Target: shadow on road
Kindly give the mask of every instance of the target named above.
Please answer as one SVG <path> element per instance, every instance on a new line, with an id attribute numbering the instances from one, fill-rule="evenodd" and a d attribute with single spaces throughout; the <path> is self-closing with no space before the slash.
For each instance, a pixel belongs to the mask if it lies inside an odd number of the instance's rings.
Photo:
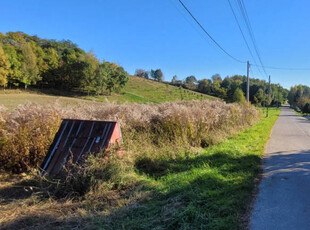
<path id="1" fill-rule="evenodd" d="M 280 176 L 285 177 L 287 178 L 293 174 L 298 174 L 299 176 L 306 175 L 310 175 L 310 149 L 306 151 L 302 151 L 290 154 L 286 154 L 286 152 L 278 152 L 272 153 L 274 154 L 269 157 L 264 159 L 264 165 L 265 163 L 264 171 L 265 173 L 264 177 L 276 176 Z M 290 151 L 288 152 L 292 152 L 294 151 Z"/>

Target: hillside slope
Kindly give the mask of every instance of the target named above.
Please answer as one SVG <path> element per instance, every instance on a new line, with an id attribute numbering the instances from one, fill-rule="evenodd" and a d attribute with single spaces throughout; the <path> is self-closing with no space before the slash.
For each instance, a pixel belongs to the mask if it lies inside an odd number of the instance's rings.
<path id="1" fill-rule="evenodd" d="M 138 77 L 134 76 L 129 76 L 129 80 L 127 84 L 123 90 L 121 94 L 113 94 L 112 96 L 104 97 L 87 97 L 89 98 L 103 101 L 107 99 L 110 101 L 115 101 L 120 103 L 129 102 L 144 103 L 148 102 L 159 103 L 166 101 L 189 100 L 214 100 L 218 98 L 196 92 L 178 87 Z"/>
<path id="2" fill-rule="evenodd" d="M 120 94 L 113 94 L 110 96 L 90 96 L 78 97 L 60 96 L 50 95 L 41 92 L 30 90 L 31 91 L 17 90 L 7 90 L 0 92 L 0 104 L 10 109 L 15 108 L 18 104 L 22 104 L 28 102 L 35 102 L 41 104 L 49 104 L 55 102 L 56 100 L 65 107 L 71 105 L 89 103 L 89 100 L 93 101 L 92 103 L 106 102 L 107 101 L 121 103 L 129 102 L 142 103 L 152 102 L 153 103 L 159 103 L 167 101 L 196 100 L 216 100 L 218 98 L 196 92 L 189 90 L 166 84 L 133 76 L 130 76 L 127 84 Z"/>

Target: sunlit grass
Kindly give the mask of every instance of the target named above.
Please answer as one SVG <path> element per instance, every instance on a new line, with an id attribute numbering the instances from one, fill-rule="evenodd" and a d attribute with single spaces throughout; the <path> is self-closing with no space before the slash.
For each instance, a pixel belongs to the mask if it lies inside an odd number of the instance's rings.
<path id="1" fill-rule="evenodd" d="M 254 187 L 254 180 L 260 171 L 261 158 L 264 150 L 264 147 L 269 138 L 271 130 L 278 117 L 280 109 L 271 109 L 269 118 L 263 117 L 257 124 L 252 127 L 248 128 L 243 132 L 215 146 L 206 149 L 202 154 L 196 155 L 195 154 L 182 158 L 161 164 L 166 166 L 165 173 L 151 174 L 142 172 L 143 177 L 157 186 L 148 187 L 155 195 L 149 200 L 140 205 L 126 211 L 126 219 L 119 219 L 114 216 L 113 223 L 113 228 L 120 229 L 123 227 L 126 229 L 239 229 L 241 219 L 251 198 L 251 194 Z M 102 224 L 102 226 L 112 229 L 112 225 L 106 225 Z"/>
<path id="2" fill-rule="evenodd" d="M 86 96 L 76 95 L 73 97 L 74 93 L 63 92 L 55 90 L 45 90 L 41 92 L 37 89 L 30 90 L 26 91 L 22 90 L 12 90 L 8 89 L 4 91 L 0 91 L 0 104 L 10 109 L 14 109 L 17 105 L 29 102 L 33 102 L 45 105 L 47 104 L 51 104 L 57 101 L 64 107 L 80 104 L 87 104 L 92 103 L 94 104 L 103 102 L 104 103 L 109 101 L 112 102 L 123 103 L 127 102 L 132 103 L 132 102 L 139 103 L 160 103 L 168 101 L 178 101 L 201 100 L 216 100 L 218 98 L 170 85 L 133 76 L 130 76 L 127 84 L 121 93 L 112 93 L 112 95 L 96 96 Z M 64 95 L 66 96 L 55 96 L 56 94 Z"/>
<path id="3" fill-rule="evenodd" d="M 173 101 L 180 100 L 178 101 L 187 100 L 214 100 L 218 98 L 196 92 L 189 90 L 166 84 L 154 81 L 133 76 L 130 76 L 127 84 L 123 90 L 121 94 L 113 94 L 110 96 L 88 97 L 90 98 L 102 101 L 106 100 L 118 102 L 122 103 L 127 102 L 147 103 L 148 102 L 159 103 L 167 101 Z"/>
<path id="4" fill-rule="evenodd" d="M 271 109 L 269 118 L 262 115 L 260 120 L 254 125 L 250 127 L 245 124 L 238 124 L 239 120 L 245 121 L 246 110 L 233 110 L 238 105 L 226 105 L 222 102 L 210 102 L 205 101 L 158 105 L 124 105 L 120 106 L 112 105 L 79 108 L 79 110 L 63 111 L 66 116 L 75 116 L 80 115 L 82 119 L 91 116 L 100 119 L 106 118 L 114 110 L 114 116 L 123 118 L 122 122 L 128 130 L 124 129 L 124 138 L 127 142 L 126 158 L 116 167 L 125 168 L 120 170 L 113 180 L 99 183 L 84 196 L 67 199 L 44 195 L 46 191 L 41 189 L 38 180 L 19 178 L 11 182 L 4 177 L 5 185 L 0 186 L 0 204 L 3 208 L 0 212 L 0 224 L 6 224 L 13 229 L 17 228 L 37 226 L 49 228 L 55 227 L 90 229 L 239 229 L 241 219 L 250 200 L 254 185 L 254 180 L 260 171 L 261 157 L 272 127 L 278 116 L 280 110 Z M 179 114 L 181 110 L 184 114 L 179 117 L 185 121 L 206 116 L 212 120 L 217 120 L 219 124 L 213 123 L 214 129 L 223 130 L 222 137 L 220 132 L 216 132 L 211 135 L 221 142 L 203 149 L 198 146 L 194 148 L 188 148 L 188 143 L 183 146 L 173 146 L 167 138 L 172 134 L 162 136 L 163 145 L 155 147 L 150 144 L 155 136 L 143 135 L 138 141 L 133 133 L 135 127 L 144 130 L 152 119 L 153 114 L 157 114 L 161 120 L 165 121 L 167 114 Z M 238 112 L 234 122 L 230 124 L 231 117 L 224 118 L 230 111 Z M 191 129 L 192 125 L 185 125 L 181 123 L 185 133 Z M 161 123 L 169 127 L 175 123 Z M 197 131 L 188 134 L 188 138 L 192 141 L 191 135 Z M 185 104 L 190 108 L 183 112 Z M 234 134 L 225 140 L 229 136 L 226 132 Z M 214 109 L 208 110 L 208 104 Z M 216 119 L 220 113 L 221 119 Z M 26 118 L 31 117 L 23 113 Z M 163 113 L 157 113 L 157 109 Z M 202 110 L 204 103 L 206 107 Z M 29 105 L 29 114 L 31 110 Z M 140 159 L 135 157 L 139 155 Z"/>

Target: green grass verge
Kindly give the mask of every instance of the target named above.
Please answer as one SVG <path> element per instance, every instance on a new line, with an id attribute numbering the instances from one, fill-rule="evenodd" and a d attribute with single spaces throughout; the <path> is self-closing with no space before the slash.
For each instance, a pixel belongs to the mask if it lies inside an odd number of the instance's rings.
<path id="1" fill-rule="evenodd" d="M 253 126 L 248 128 L 243 132 L 215 146 L 207 148 L 203 153 L 195 155 L 189 154 L 185 157 L 167 162 L 159 163 L 166 169 L 158 173 L 137 172 L 148 184 L 145 189 L 152 194 L 144 202 L 124 208 L 102 218 L 99 218 L 94 221 L 94 226 L 106 229 L 240 229 L 240 221 L 251 199 L 251 195 L 254 188 L 254 181 L 260 172 L 261 158 L 263 154 L 265 145 L 269 138 L 271 130 L 280 113 L 279 109 L 272 108 L 267 119 L 263 114 L 260 121 Z"/>

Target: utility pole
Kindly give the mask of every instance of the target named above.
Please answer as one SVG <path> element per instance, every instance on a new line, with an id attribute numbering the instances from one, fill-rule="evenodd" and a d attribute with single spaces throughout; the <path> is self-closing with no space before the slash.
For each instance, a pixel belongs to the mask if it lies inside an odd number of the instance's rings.
<path id="1" fill-rule="evenodd" d="M 270 107 L 269 102 L 271 90 L 270 77 L 270 76 L 269 74 L 269 79 L 268 94 L 268 99 L 267 103 L 268 101 L 267 108 L 267 112 L 266 117 L 270 116 L 269 115 L 269 105 Z"/>
<path id="2" fill-rule="evenodd" d="M 279 109 L 280 103 L 280 86 L 278 84 L 278 101 L 277 106 Z"/>
<path id="3" fill-rule="evenodd" d="M 250 64 L 248 60 L 247 62 L 247 85 L 246 98 L 248 105 L 249 103 L 249 74 Z"/>

